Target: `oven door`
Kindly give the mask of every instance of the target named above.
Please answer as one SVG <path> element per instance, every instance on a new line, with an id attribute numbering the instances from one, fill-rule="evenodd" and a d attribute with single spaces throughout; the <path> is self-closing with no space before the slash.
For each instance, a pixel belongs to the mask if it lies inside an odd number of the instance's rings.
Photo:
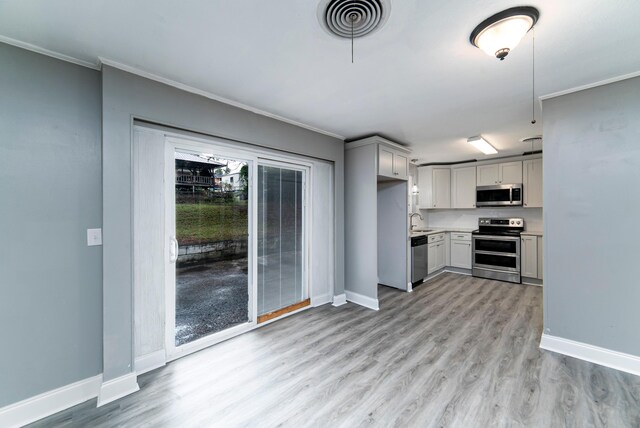
<path id="1" fill-rule="evenodd" d="M 512 272 L 520 272 L 520 238 L 518 237 L 483 235 L 475 235 L 472 242 L 473 268 L 480 268 Z"/>

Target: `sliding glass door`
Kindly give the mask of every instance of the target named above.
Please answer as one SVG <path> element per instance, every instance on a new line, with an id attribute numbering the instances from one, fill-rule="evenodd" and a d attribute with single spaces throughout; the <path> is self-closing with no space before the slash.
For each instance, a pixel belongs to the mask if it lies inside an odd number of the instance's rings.
<path id="1" fill-rule="evenodd" d="M 306 255 L 306 169 L 285 164 L 269 163 L 262 163 L 258 166 L 257 181 L 257 193 L 258 203 L 257 212 L 258 234 L 257 238 L 258 266 L 258 293 L 257 302 L 258 322 L 263 322 L 280 315 L 309 305 L 306 272 Z"/>
<path id="2" fill-rule="evenodd" d="M 213 145 L 168 138 L 165 151 L 165 237 L 167 246 L 165 271 L 166 291 L 166 346 L 168 358 L 173 359 L 242 333 L 262 323 L 309 305 L 307 210 L 306 206 L 309 167 L 260 157 L 258 151 L 240 149 L 229 144 Z"/>

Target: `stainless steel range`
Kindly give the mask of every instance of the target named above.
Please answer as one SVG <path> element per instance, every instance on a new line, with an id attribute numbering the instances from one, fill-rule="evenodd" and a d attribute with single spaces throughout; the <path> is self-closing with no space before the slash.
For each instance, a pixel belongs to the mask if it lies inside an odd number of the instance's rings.
<path id="1" fill-rule="evenodd" d="M 473 276 L 517 283 L 521 283 L 521 266 L 520 262 L 521 250 L 520 234 L 524 229 L 524 218 L 479 218 L 479 230 L 472 232 L 472 251 L 473 257 L 472 272 Z"/>

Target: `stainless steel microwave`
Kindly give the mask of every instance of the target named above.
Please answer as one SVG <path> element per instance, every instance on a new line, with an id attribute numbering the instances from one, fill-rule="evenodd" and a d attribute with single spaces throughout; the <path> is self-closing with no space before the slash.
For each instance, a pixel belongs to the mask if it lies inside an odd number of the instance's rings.
<path id="1" fill-rule="evenodd" d="M 476 190 L 476 207 L 492 207 L 515 206 L 523 206 L 523 199 L 522 184 L 499 184 L 501 185 L 478 186 Z"/>

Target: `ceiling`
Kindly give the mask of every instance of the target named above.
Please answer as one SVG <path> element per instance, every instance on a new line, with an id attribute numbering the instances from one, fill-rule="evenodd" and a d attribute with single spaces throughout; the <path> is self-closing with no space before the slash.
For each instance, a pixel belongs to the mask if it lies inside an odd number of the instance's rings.
<path id="1" fill-rule="evenodd" d="M 419 162 L 436 162 L 485 157 L 465 142 L 467 137 L 481 134 L 500 151 L 499 157 L 529 150 L 518 139 L 542 133 L 541 120 L 531 126 L 532 33 L 528 35 L 502 63 L 469 44 L 468 35 L 479 22 L 496 12 L 517 5 L 511 0 L 391 0 L 391 13 L 383 28 L 355 42 L 355 63 L 351 63 L 350 42 L 331 36 L 318 24 L 318 0 L 194 0 L 182 3 L 171 0 L 82 0 L 3 0 L 0 4 L 0 36 L 96 64 L 99 56 L 140 70 L 350 139 L 376 133 L 411 146 Z M 536 27 L 536 97 L 640 70 L 640 3 L 636 0 L 587 0 L 575 1 L 535 0 L 522 3 L 539 8 L 541 17 Z"/>

